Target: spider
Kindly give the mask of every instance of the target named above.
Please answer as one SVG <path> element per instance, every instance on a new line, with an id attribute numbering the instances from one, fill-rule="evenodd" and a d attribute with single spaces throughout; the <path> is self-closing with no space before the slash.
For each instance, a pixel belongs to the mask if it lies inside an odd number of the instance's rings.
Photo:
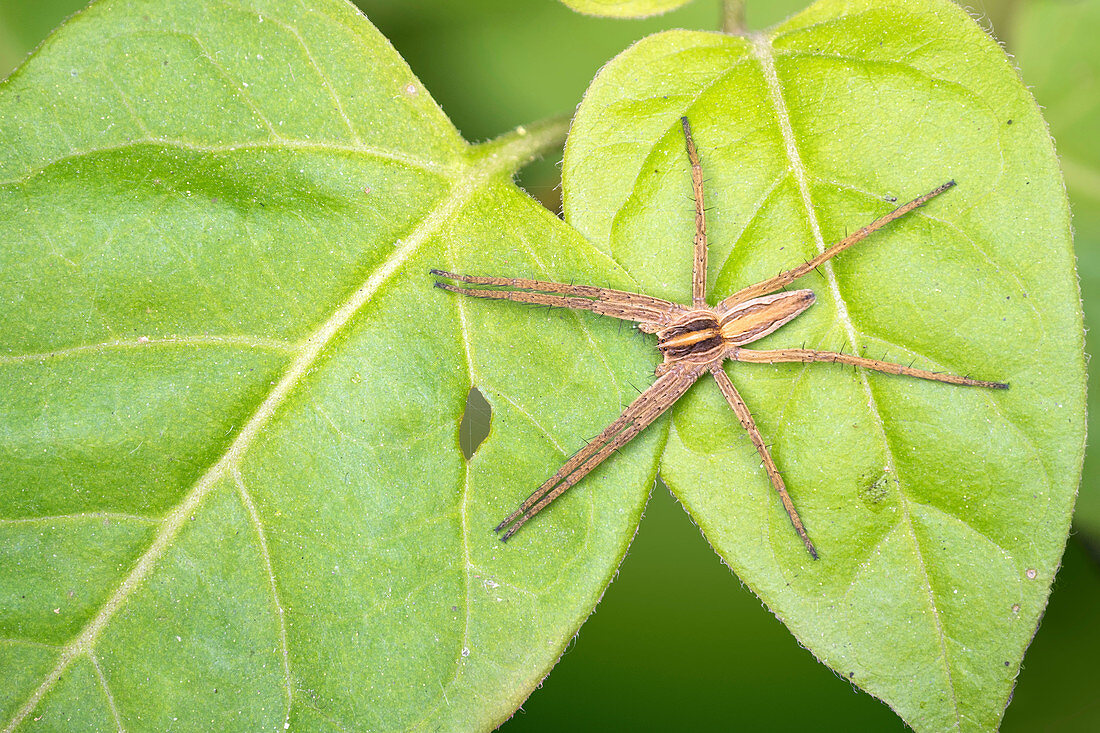
<path id="1" fill-rule="evenodd" d="M 702 374 L 711 374 L 750 438 L 794 528 L 813 560 L 819 556 L 791 499 L 785 485 L 748 408 L 724 370 L 725 360 L 756 363 L 807 362 L 830 362 L 957 385 L 1006 389 L 1008 384 L 919 369 L 845 353 L 799 348 L 752 350 L 744 346 L 766 336 L 798 316 L 816 301 L 810 289 L 788 291 L 784 288 L 870 234 L 919 207 L 956 185 L 952 180 L 886 214 L 827 248 L 808 262 L 735 292 L 712 307 L 706 301 L 707 245 L 702 170 L 687 116 L 681 119 L 690 164 L 695 212 L 695 230 L 691 305 L 684 305 L 645 295 L 586 285 L 571 285 L 518 278 L 465 275 L 432 269 L 432 275 L 476 287 L 437 281 L 435 286 L 460 295 L 585 310 L 635 323 L 638 330 L 655 335 L 663 361 L 656 369 L 657 379 L 587 446 L 579 451 L 494 529 L 507 542 L 523 525 L 637 435 L 676 402 Z"/>

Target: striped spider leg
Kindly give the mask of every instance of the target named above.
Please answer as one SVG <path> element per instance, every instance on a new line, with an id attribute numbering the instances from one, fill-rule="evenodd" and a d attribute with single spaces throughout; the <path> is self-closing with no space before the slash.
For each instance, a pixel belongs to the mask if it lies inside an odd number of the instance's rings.
<path id="1" fill-rule="evenodd" d="M 888 213 L 837 242 L 806 263 L 738 291 L 712 307 L 706 301 L 707 244 L 702 171 L 687 117 L 681 119 L 690 164 L 695 213 L 695 227 L 691 305 L 683 305 L 641 294 L 584 285 L 571 285 L 527 279 L 466 275 L 431 269 L 431 274 L 452 282 L 436 281 L 436 286 L 460 295 L 585 310 L 634 323 L 641 331 L 657 335 L 657 348 L 665 359 L 656 369 L 657 380 L 638 397 L 601 434 L 573 456 L 494 529 L 507 541 L 529 520 L 584 477 L 671 407 L 699 377 L 710 372 L 761 458 L 763 466 L 795 530 L 813 559 L 819 557 L 747 406 L 722 367 L 726 360 L 757 363 L 806 362 L 835 362 L 882 372 L 959 385 L 1004 389 L 1008 384 L 925 370 L 844 353 L 806 349 L 751 350 L 742 347 L 769 334 L 805 311 L 816 299 L 811 289 L 785 291 L 782 289 L 877 230 L 917 208 L 955 185 L 952 180 Z"/>

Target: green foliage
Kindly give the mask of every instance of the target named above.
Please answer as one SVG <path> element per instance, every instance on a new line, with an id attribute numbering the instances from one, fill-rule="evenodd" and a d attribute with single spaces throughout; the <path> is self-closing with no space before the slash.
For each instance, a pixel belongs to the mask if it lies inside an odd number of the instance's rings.
<path id="1" fill-rule="evenodd" d="M 507 182 L 511 170 L 565 132 L 560 122 L 475 148 L 466 146 L 384 39 L 346 5 L 326 2 L 303 14 L 281 2 L 258 11 L 240 5 L 99 3 L 59 34 L 3 88 L 3 224 L 19 245 L 4 248 L 3 462 L 2 591 L 5 684 L 3 721 L 117 716 L 126 729 L 167 729 L 172 719 L 232 723 L 248 731 L 328 719 L 367 727 L 484 726 L 505 719 L 552 664 L 604 589 L 627 546 L 655 469 L 656 433 L 630 450 L 646 460 L 622 460 L 561 508 L 554 523 L 506 550 L 488 530 L 537 476 L 598 427 L 653 366 L 645 345 L 577 318 L 469 307 L 432 288 L 428 268 L 489 269 L 614 281 L 617 268 Z M 458 451 L 456 433 L 467 391 L 474 380 L 494 403 L 499 426 L 468 467 Z M 527 367 L 533 356 L 553 357 L 557 372 Z"/>
<path id="2" fill-rule="evenodd" d="M 576 11 L 587 14 L 612 17 L 631 18 L 645 17 L 664 13 L 686 4 L 690 0 L 560 0 L 566 5 Z"/>
<path id="3" fill-rule="evenodd" d="M 577 120 L 566 163 L 567 215 L 587 240 L 521 195 L 507 180 L 516 167 L 561 139 L 562 123 L 535 125 L 483 146 L 465 143 L 384 38 L 342 2 L 96 4 L 54 38 L 0 89 L 0 220 L 11 244 L 3 248 L 0 507 L 0 721 L 75 729 L 168 729 L 175 719 L 197 727 L 481 729 L 504 721 L 548 671 L 608 585 L 639 520 L 658 463 L 713 545 L 818 657 L 892 705 L 916 728 L 989 728 L 999 717 L 1061 554 L 1082 446 L 1080 330 L 1063 201 L 1051 148 L 1034 105 L 996 47 L 959 12 L 941 3 L 865 12 L 820 5 L 757 44 L 707 33 L 660 34 L 623 54 L 594 82 Z M 848 252 L 813 283 L 819 305 L 770 341 L 860 347 L 1013 383 L 1003 395 L 854 374 L 831 367 L 730 369 L 756 413 L 824 556 L 809 562 L 727 410 L 701 385 L 676 409 L 669 449 L 662 420 L 504 547 L 487 531 L 575 448 L 605 425 L 650 377 L 654 350 L 604 319 L 456 298 L 432 289 L 427 268 L 595 282 L 684 298 L 691 230 L 686 163 L 675 121 L 685 109 L 695 123 L 708 177 L 715 295 L 812 254 L 816 226 L 826 241 L 890 208 L 883 196 L 911 197 L 952 176 L 961 185 L 922 213 Z M 467 391 L 475 384 L 494 409 L 491 434 L 467 464 L 456 439 Z"/>
<path id="4" fill-rule="evenodd" d="M 739 39 L 712 33 L 671 32 L 650 37 L 613 60 L 594 81 L 573 125 L 563 173 L 567 220 L 624 267 L 650 293 L 684 301 L 691 274 L 685 244 L 692 214 L 678 116 L 690 115 L 709 184 L 712 300 L 805 259 L 893 206 L 882 198 L 908 200 L 953 177 L 960 185 L 916 214 L 822 268 L 813 285 L 819 300 L 813 310 L 768 339 L 768 343 L 844 350 L 1012 383 L 1007 393 L 971 390 L 819 366 L 728 367 L 756 415 L 823 559 L 815 564 L 803 554 L 752 450 L 717 435 L 736 435 L 738 423 L 712 385 L 700 385 L 677 409 L 660 472 L 723 558 L 818 658 L 888 703 L 918 730 L 991 729 L 999 719 L 1061 557 L 1082 457 L 1083 389 L 1079 309 L 1064 194 L 1052 146 L 1036 106 L 998 48 L 964 14 L 940 3 L 896 5 L 822 2 L 766 36 Z"/>

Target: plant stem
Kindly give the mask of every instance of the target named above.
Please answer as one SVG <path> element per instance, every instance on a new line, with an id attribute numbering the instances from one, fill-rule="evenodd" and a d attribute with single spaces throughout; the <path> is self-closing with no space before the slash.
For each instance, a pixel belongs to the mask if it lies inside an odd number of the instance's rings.
<path id="1" fill-rule="evenodd" d="M 567 114 L 519 126 L 505 134 L 474 147 L 471 153 L 472 157 L 492 160 L 491 167 L 503 171 L 513 172 L 532 160 L 563 146 L 569 129 L 571 115 Z"/>
<path id="2" fill-rule="evenodd" d="M 721 28 L 724 33 L 736 35 L 743 35 L 746 33 L 745 16 L 745 0 L 723 0 L 722 5 L 722 9 Z"/>

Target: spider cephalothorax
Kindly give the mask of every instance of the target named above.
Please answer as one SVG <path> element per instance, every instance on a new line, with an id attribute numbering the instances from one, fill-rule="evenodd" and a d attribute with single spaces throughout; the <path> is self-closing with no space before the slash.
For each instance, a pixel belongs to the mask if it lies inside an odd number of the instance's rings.
<path id="1" fill-rule="evenodd" d="M 717 309 L 711 308 L 693 309 L 680 316 L 671 324 L 657 331 L 658 348 L 666 359 L 657 369 L 657 375 L 665 373 L 671 364 L 681 361 L 704 364 L 716 360 L 725 360 L 734 348 L 753 342 L 771 333 L 800 314 L 816 301 L 811 290 L 799 290 L 782 292 L 759 297 Z"/>

